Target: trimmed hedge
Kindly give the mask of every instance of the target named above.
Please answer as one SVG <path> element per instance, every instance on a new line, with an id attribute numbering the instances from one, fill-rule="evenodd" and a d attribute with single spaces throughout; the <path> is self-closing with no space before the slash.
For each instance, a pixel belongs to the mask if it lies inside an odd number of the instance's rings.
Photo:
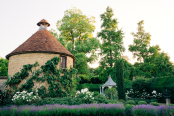
<path id="1" fill-rule="evenodd" d="M 87 75 L 81 75 L 83 74 L 79 75 L 80 79 L 80 82 L 78 83 L 83 84 L 87 83 L 92 84 L 101 84 L 102 82 L 102 80 L 100 80 L 99 75 L 94 76 L 90 77 Z"/>
<path id="2" fill-rule="evenodd" d="M 174 99 L 173 101 L 174 97 L 174 76 L 168 77 L 170 76 L 166 76 L 164 77 L 159 77 L 148 79 L 139 79 L 132 81 L 125 81 L 125 86 L 126 90 L 132 89 L 131 88 L 131 86 L 134 90 L 135 91 L 143 91 L 141 90 L 146 89 L 147 92 L 153 92 L 151 91 L 155 90 L 159 93 L 161 93 L 165 91 L 166 89 L 172 93 L 172 96 L 170 98 L 172 103 L 174 103 Z M 165 103 L 165 98 L 163 97 L 159 99 L 159 102 L 164 103 Z"/>
<path id="3" fill-rule="evenodd" d="M 100 85 L 103 85 L 101 84 L 91 84 L 85 83 L 87 84 L 78 84 L 77 86 L 77 90 L 79 90 L 80 92 L 81 89 L 88 88 L 89 91 L 96 91 L 100 92 Z"/>
<path id="4" fill-rule="evenodd" d="M 167 89 L 168 90 L 172 93 L 172 95 L 170 99 L 171 99 L 171 103 L 174 103 L 174 76 L 169 77 L 165 76 L 166 77 L 159 77 L 148 79 L 142 79 L 131 81 L 125 81 L 124 80 L 125 86 L 126 91 L 131 89 L 133 85 L 136 85 L 135 89 L 137 88 L 138 92 L 140 89 L 140 91 L 144 88 L 148 89 L 147 90 L 147 91 L 152 92 L 154 90 L 155 90 L 159 93 L 161 93 Z M 100 85 L 103 85 L 101 84 L 92 84 L 87 83 L 83 84 L 78 84 L 77 86 L 77 90 L 82 90 L 80 89 L 88 88 L 90 92 L 91 91 L 98 91 L 99 93 L 100 89 Z M 164 103 L 165 103 L 165 98 L 163 97 L 159 99 L 159 102 Z M 143 83 L 145 84 L 140 84 L 139 82 Z M 138 81 L 140 80 L 145 80 L 143 81 Z"/>

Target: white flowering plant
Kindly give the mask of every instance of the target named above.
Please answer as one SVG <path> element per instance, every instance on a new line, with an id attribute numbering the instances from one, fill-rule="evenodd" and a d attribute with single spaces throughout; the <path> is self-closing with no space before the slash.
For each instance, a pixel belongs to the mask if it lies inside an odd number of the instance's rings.
<path id="1" fill-rule="evenodd" d="M 125 93 L 127 98 L 136 98 L 134 97 L 145 99 L 157 99 L 163 96 L 162 95 L 161 93 L 157 93 L 156 90 L 153 90 L 151 93 L 147 92 L 144 90 L 141 92 L 138 91 L 134 92 L 133 89 L 130 89 L 130 91 L 128 91 Z"/>
<path id="2" fill-rule="evenodd" d="M 94 96 L 93 98 L 94 92 L 91 92 L 87 89 L 89 88 L 84 88 L 86 89 L 81 89 L 81 93 L 80 91 L 77 91 L 75 97 L 77 98 L 81 98 L 83 103 L 84 103 L 88 104 L 93 102 L 94 100 Z"/>
<path id="3" fill-rule="evenodd" d="M 128 89 L 126 93 L 125 92 L 126 98 L 126 99 L 130 99 L 134 97 L 134 93 L 132 87 L 129 91 Z"/>
<path id="4" fill-rule="evenodd" d="M 28 93 L 27 91 L 23 91 L 21 92 L 16 92 L 13 97 L 12 100 L 14 103 L 14 104 L 19 105 L 29 104 L 36 103 L 40 98 L 37 93 L 35 94 L 32 92 Z"/>

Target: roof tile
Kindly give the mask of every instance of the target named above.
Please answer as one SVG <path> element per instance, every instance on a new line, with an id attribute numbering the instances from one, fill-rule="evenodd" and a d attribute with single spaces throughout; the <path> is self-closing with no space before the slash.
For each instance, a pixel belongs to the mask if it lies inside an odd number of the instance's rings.
<path id="1" fill-rule="evenodd" d="M 17 48 L 5 57 L 8 59 L 9 59 L 9 57 L 16 54 L 29 53 L 43 53 L 41 52 L 48 53 L 56 53 L 68 55 L 72 57 L 74 60 L 75 58 L 61 43 L 47 30 L 40 30 L 38 31 L 34 34 L 27 40 Z"/>

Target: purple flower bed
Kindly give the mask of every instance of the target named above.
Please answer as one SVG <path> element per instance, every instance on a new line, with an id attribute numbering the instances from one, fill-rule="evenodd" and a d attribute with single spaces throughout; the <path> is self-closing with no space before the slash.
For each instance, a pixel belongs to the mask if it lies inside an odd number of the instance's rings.
<path id="1" fill-rule="evenodd" d="M 91 104 L 73 105 L 69 106 L 67 105 L 63 105 L 56 104 L 52 105 L 48 105 L 38 106 L 26 105 L 17 107 L 17 106 L 6 107 L 0 108 L 0 116 L 11 115 L 27 115 L 31 116 L 38 115 L 45 115 L 43 116 L 56 115 L 54 116 L 59 115 L 93 115 L 115 115 L 122 116 L 124 115 L 124 111 L 125 109 L 123 104 Z"/>
<path id="2" fill-rule="evenodd" d="M 25 115 L 30 116 L 63 116 L 65 115 L 70 116 L 74 115 L 85 116 L 83 115 L 98 116 L 96 115 L 105 116 L 107 115 L 112 116 L 127 116 L 125 115 L 132 116 L 130 115 L 137 116 L 172 116 L 174 112 L 174 106 L 161 106 L 143 105 L 137 105 L 133 107 L 132 108 L 132 113 L 128 114 L 127 115 L 126 110 L 123 104 L 87 104 L 77 105 L 73 105 L 67 106 L 69 105 L 63 105 L 55 104 L 53 105 L 34 106 L 30 105 L 18 106 L 4 107 L 0 108 L 0 116 L 21 116 Z"/>
<path id="3" fill-rule="evenodd" d="M 159 106 L 145 105 L 136 105 L 138 106 L 134 106 L 132 109 L 132 113 L 137 116 L 169 116 L 173 115 L 174 111 L 174 106 Z"/>

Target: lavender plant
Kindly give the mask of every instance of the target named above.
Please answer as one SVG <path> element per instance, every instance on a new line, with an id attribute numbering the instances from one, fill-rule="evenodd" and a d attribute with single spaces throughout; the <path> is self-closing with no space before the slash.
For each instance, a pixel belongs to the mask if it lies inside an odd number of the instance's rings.
<path id="1" fill-rule="evenodd" d="M 26 105 L 17 107 L 17 106 L 6 107 L 0 108 L 0 116 L 9 115 L 7 116 L 21 115 L 36 116 L 34 115 L 40 116 L 44 115 L 45 116 L 51 115 L 68 116 L 87 115 L 94 116 L 98 115 L 99 116 L 103 116 L 107 115 L 112 116 L 123 116 L 125 108 L 124 108 L 123 104 L 91 104 L 73 105 L 69 106 L 67 105 L 63 105 L 55 104 L 53 105 L 48 105 L 38 106 Z"/>
<path id="2" fill-rule="evenodd" d="M 174 106 L 159 106 L 145 105 L 136 105 L 138 106 L 134 106 L 132 109 L 132 111 L 133 115 L 138 116 L 170 116 L 173 114 L 171 114 L 174 109 Z"/>

